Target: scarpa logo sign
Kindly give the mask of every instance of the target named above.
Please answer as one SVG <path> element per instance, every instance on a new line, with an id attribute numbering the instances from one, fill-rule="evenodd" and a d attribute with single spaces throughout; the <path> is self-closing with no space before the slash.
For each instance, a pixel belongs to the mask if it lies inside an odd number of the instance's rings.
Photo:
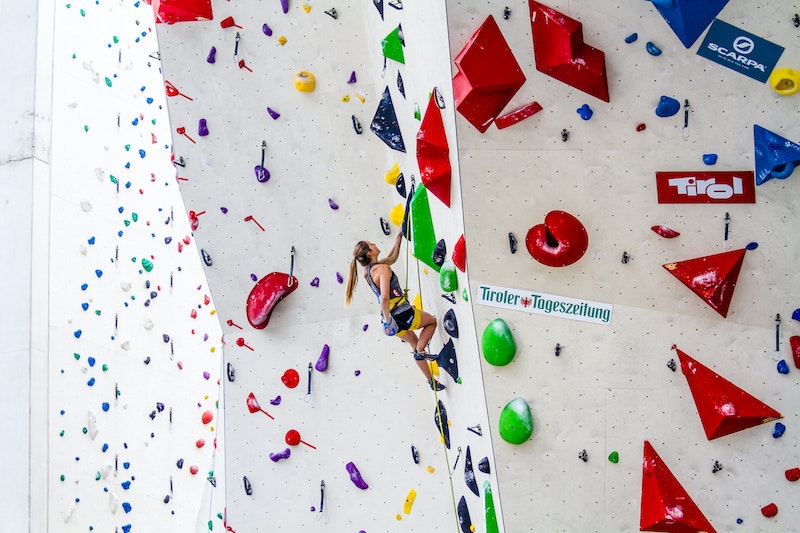
<path id="1" fill-rule="evenodd" d="M 506 309 L 528 312 L 534 314 L 549 315 L 579 321 L 610 325 L 613 306 L 609 304 L 524 290 L 481 284 L 478 288 L 476 300 L 478 304 Z"/>
<path id="2" fill-rule="evenodd" d="M 784 48 L 717 19 L 715 19 L 697 53 L 701 56 L 763 82 L 767 81 Z"/>
<path id="3" fill-rule="evenodd" d="M 709 203 L 755 203 L 754 171 L 726 172 L 701 172 L 656 172 L 656 181 L 658 197 L 658 202 L 664 204 Z"/>

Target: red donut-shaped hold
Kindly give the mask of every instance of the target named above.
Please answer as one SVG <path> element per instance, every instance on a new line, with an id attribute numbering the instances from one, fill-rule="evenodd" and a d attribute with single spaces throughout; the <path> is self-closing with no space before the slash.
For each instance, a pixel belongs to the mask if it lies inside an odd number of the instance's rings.
<path id="1" fill-rule="evenodd" d="M 544 223 L 536 225 L 529 229 L 526 235 L 526 247 L 532 257 L 542 264 L 553 267 L 562 267 L 577 262 L 585 253 L 588 246 L 588 235 L 582 223 L 574 216 L 564 211 L 556 210 L 546 214 Z"/>

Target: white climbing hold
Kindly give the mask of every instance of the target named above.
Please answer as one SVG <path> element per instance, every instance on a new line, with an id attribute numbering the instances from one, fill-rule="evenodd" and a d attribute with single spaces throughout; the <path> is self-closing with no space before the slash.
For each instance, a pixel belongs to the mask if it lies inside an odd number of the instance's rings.
<path id="1" fill-rule="evenodd" d="M 91 410 L 88 411 L 88 434 L 93 441 L 99 432 L 97 426 L 97 418 L 95 413 Z"/>
<path id="2" fill-rule="evenodd" d="M 124 292 L 128 292 L 131 288 L 131 283 L 129 282 L 124 281 L 122 282 L 121 283 L 121 288 Z"/>
<path id="3" fill-rule="evenodd" d="M 130 347 L 130 343 L 129 341 L 125 341 L 120 345 L 123 350 L 128 351 Z"/>
<path id="4" fill-rule="evenodd" d="M 76 502 L 72 501 L 65 512 L 64 517 L 64 521 L 65 523 L 69 521 L 71 517 L 74 512 L 76 506 Z"/>
<path id="5" fill-rule="evenodd" d="M 116 514 L 119 499 L 115 492 L 110 490 L 109 493 L 109 508 L 112 513 L 112 514 Z"/>
<path id="6" fill-rule="evenodd" d="M 143 323 L 144 329 L 149 331 L 150 329 L 151 331 L 154 326 L 154 322 L 149 318 L 145 318 Z"/>
<path id="7" fill-rule="evenodd" d="M 92 210 L 92 206 L 90 202 L 88 201 L 82 201 L 80 204 L 81 208 L 83 211 L 88 213 Z"/>

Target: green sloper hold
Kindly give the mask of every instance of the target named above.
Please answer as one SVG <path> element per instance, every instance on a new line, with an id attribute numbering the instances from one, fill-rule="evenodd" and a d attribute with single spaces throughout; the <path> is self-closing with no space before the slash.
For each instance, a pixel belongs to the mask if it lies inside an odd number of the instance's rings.
<path id="1" fill-rule="evenodd" d="M 402 64 L 405 64 L 402 42 L 400 36 L 400 28 L 399 26 L 383 39 L 382 44 L 382 48 L 383 54 L 386 58 L 394 60 Z"/>
<path id="2" fill-rule="evenodd" d="M 436 240 L 429 204 L 427 190 L 421 183 L 416 190 L 411 202 L 412 250 L 412 254 L 421 261 L 438 272 L 440 271 L 440 267 L 434 263 L 432 257 L 437 239 Z"/>
<path id="3" fill-rule="evenodd" d="M 445 292 L 455 292 L 458 288 L 458 282 L 456 268 L 452 261 L 445 261 L 441 268 L 439 273 L 440 277 L 439 280 L 441 289 Z"/>
<path id="4" fill-rule="evenodd" d="M 529 406 L 525 399 L 517 397 L 506 404 L 501 413 L 499 420 L 499 432 L 502 439 L 513 444 L 521 444 L 527 441 L 532 434 L 533 428 L 533 421 Z"/>
<path id="5" fill-rule="evenodd" d="M 486 533 L 499 533 L 499 530 L 494 506 L 490 482 L 486 480 L 483 485 L 484 493 L 484 503 L 486 523 Z"/>
<path id="6" fill-rule="evenodd" d="M 488 324 L 484 330 L 482 337 L 482 350 L 484 357 L 489 364 L 496 366 L 504 366 L 510 363 L 514 358 L 516 351 L 516 345 L 510 329 L 504 320 L 500 318 L 496 318 Z"/>
<path id="7" fill-rule="evenodd" d="M 145 271 L 149 272 L 152 271 L 154 265 L 151 261 L 145 258 L 142 258 L 141 263 Z"/>

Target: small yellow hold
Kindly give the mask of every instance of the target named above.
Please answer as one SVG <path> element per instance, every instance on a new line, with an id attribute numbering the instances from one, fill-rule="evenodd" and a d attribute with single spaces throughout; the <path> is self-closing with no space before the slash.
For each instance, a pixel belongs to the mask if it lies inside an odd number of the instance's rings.
<path id="1" fill-rule="evenodd" d="M 395 185 L 397 181 L 400 174 L 399 164 L 396 161 L 393 166 L 385 175 L 385 181 L 391 185 Z"/>
<path id="2" fill-rule="evenodd" d="M 416 497 L 416 491 L 412 488 L 409 492 L 404 502 L 403 511 L 406 515 L 409 515 Z"/>
<path id="3" fill-rule="evenodd" d="M 345 103 L 350 101 L 350 96 L 346 94 L 341 99 L 342 102 L 346 102 Z"/>
<path id="4" fill-rule="evenodd" d="M 402 224 L 405 212 L 404 204 L 396 204 L 390 212 L 390 219 L 393 224 L 398 227 Z"/>
<path id="5" fill-rule="evenodd" d="M 315 88 L 315 76 L 311 72 L 305 71 L 298 71 L 295 76 L 294 83 L 295 88 L 301 92 L 312 92 Z"/>
<path id="6" fill-rule="evenodd" d="M 475 528 L 474 524 L 471 524 L 469 527 L 470 531 L 473 533 L 475 532 Z"/>
<path id="7" fill-rule="evenodd" d="M 283 46 L 286 44 L 287 40 L 288 39 L 284 36 L 280 36 L 277 41 L 279 45 Z"/>
<path id="8" fill-rule="evenodd" d="M 215 429 L 214 426 L 210 426 L 210 431 L 213 432 L 214 432 Z"/>
<path id="9" fill-rule="evenodd" d="M 395 517 L 397 521 L 401 521 L 402 520 L 402 516 L 398 513 Z"/>
<path id="10" fill-rule="evenodd" d="M 311 6 L 306 4 L 305 4 L 302 6 L 306 13 L 310 13 L 311 9 Z"/>
<path id="11" fill-rule="evenodd" d="M 363 96 L 356 92 L 356 96 L 362 104 L 365 103 L 365 98 Z"/>
<path id="12" fill-rule="evenodd" d="M 429 473 L 433 473 L 435 472 L 435 468 L 430 465 L 428 465 L 427 464 L 426 469 Z"/>
<path id="13" fill-rule="evenodd" d="M 422 303 L 420 294 L 418 293 L 417 293 L 414 298 L 412 303 L 413 307 L 421 311 L 423 311 Z"/>
<path id="14" fill-rule="evenodd" d="M 428 275 L 428 270 L 426 266 L 424 269 L 423 267 L 423 273 L 426 275 Z"/>
<path id="15" fill-rule="evenodd" d="M 207 395 L 205 395 L 204 398 L 206 400 L 210 397 Z"/>
<path id="16" fill-rule="evenodd" d="M 216 314 L 216 310 L 214 309 L 213 308 L 210 312 L 210 313 L 212 316 Z"/>
<path id="17" fill-rule="evenodd" d="M 439 366 L 436 361 L 432 361 L 429 363 L 431 374 L 434 376 L 438 377 L 440 374 Z"/>
<path id="18" fill-rule="evenodd" d="M 800 89 L 800 72 L 786 67 L 775 69 L 769 77 L 769 82 L 773 89 L 779 94 L 783 96 L 788 96 L 797 93 Z"/>
<path id="19" fill-rule="evenodd" d="M 210 350 L 213 354 L 216 350 L 216 348 L 212 346 L 210 349 Z"/>

